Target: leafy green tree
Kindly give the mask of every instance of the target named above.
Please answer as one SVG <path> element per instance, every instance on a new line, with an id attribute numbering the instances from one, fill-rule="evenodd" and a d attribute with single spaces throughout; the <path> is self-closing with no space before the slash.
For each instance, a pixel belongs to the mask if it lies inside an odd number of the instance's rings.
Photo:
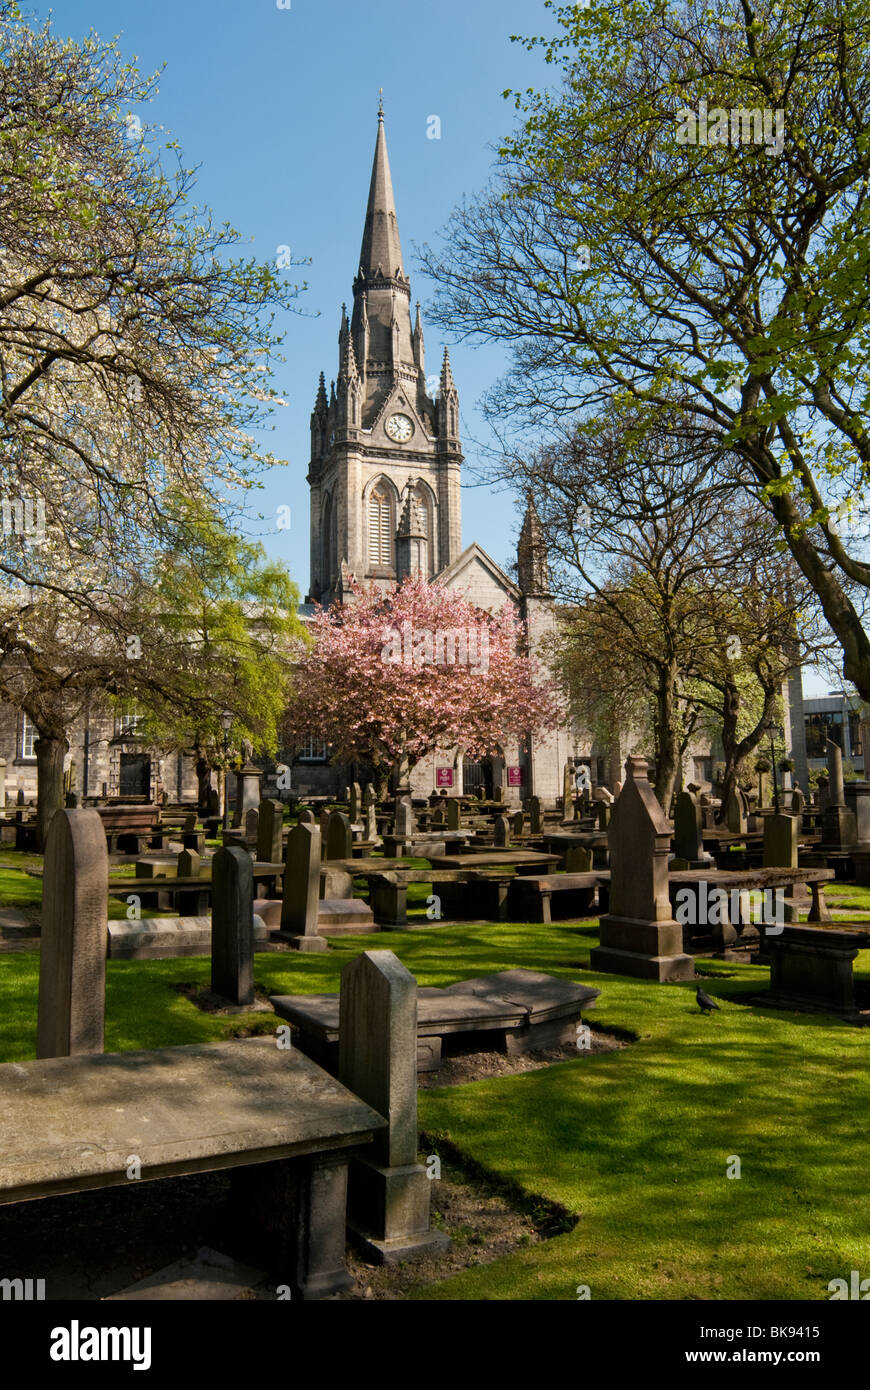
<path id="1" fill-rule="evenodd" d="M 739 461 L 743 481 L 768 509 L 840 644 L 844 675 L 870 699 L 870 640 L 862 622 L 870 569 L 861 535 L 870 478 L 869 266 L 870 262 L 870 6 L 866 0 L 727 0 L 713 8 L 699 0 L 617 0 L 607 5 L 553 5 L 558 26 L 556 36 L 525 40 L 541 50 L 559 80 L 550 91 L 513 94 L 522 122 L 502 146 L 494 186 L 455 211 L 444 250 L 426 254 L 426 269 L 440 281 L 439 318 L 462 336 L 511 343 L 513 367 L 489 398 L 488 409 L 504 430 L 594 414 L 612 397 L 692 415 Z"/>

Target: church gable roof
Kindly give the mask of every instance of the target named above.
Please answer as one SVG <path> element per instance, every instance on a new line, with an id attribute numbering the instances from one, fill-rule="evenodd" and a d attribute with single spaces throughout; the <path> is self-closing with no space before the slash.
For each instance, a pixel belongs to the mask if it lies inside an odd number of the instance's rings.
<path id="1" fill-rule="evenodd" d="M 485 609 L 492 610 L 502 606 L 505 601 L 510 600 L 517 605 L 521 600 L 521 592 L 517 585 L 485 551 L 476 541 L 466 548 L 451 565 L 437 575 L 437 581 L 449 588 L 465 591 L 470 601 Z"/>

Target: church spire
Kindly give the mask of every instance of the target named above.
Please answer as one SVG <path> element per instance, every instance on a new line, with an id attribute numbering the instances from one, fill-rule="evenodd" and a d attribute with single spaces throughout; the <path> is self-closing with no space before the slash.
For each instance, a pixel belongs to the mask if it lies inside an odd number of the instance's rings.
<path id="1" fill-rule="evenodd" d="M 542 526 L 533 497 L 529 491 L 527 495 L 527 506 L 520 534 L 517 552 L 517 569 L 520 588 L 525 595 L 547 595 L 550 591 L 550 583 L 546 544 L 544 539 Z"/>
<path id="2" fill-rule="evenodd" d="M 378 115 L 378 129 L 360 258 L 360 275 L 364 278 L 405 278 L 385 132 L 382 100 Z"/>

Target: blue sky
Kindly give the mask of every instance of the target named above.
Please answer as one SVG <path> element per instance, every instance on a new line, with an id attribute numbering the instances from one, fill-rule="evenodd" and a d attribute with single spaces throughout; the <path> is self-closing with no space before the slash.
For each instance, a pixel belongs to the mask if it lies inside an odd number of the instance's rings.
<path id="1" fill-rule="evenodd" d="M 389 149 L 407 274 L 423 307 L 428 372 L 438 370 L 444 338 L 425 322 L 432 285 L 418 271 L 413 245 L 434 239 L 455 205 L 487 182 L 496 145 L 516 120 L 512 102 L 501 97 L 505 88 L 544 87 L 553 71 L 509 35 L 554 32 L 555 22 L 540 0 L 294 0 L 281 9 L 276 0 L 64 0 L 52 8 L 57 31 L 80 37 L 93 28 L 104 37 L 118 36 L 122 52 L 146 73 L 165 65 L 155 101 L 137 112 L 144 124 L 163 125 L 181 145 L 186 165 L 200 165 L 195 198 L 250 239 L 250 253 L 274 261 L 279 247 L 289 246 L 294 258 L 312 257 L 311 266 L 286 273 L 309 283 L 299 302 L 307 316 L 286 315 L 286 362 L 273 382 L 289 404 L 274 415 L 275 431 L 263 437 L 276 456 L 290 461 L 267 476 L 257 507 L 265 516 L 261 538 L 271 554 L 285 560 L 304 597 L 309 579 L 308 489 L 309 417 L 321 368 L 329 381 L 337 372 L 337 339 L 341 301 L 351 302 L 376 132 L 378 89 L 383 86 Z M 514 559 L 518 519 L 511 496 L 475 485 L 467 470 L 463 498 L 463 543 L 477 541 L 503 566 Z M 475 402 L 507 366 L 505 354 L 498 347 L 473 348 L 451 343 L 451 358 L 461 400 L 463 441 L 468 465 L 490 437 Z M 827 679 L 806 671 L 805 689 L 818 694 L 828 689 Z M 277 530 L 278 508 L 290 506 L 291 528 Z M 426 138 L 432 115 L 440 117 L 441 139 Z M 29 0 L 30 11 L 44 17 L 50 6 Z"/>
<path id="2" fill-rule="evenodd" d="M 405 261 L 414 297 L 422 301 L 428 372 L 438 371 L 444 339 L 424 318 L 432 286 L 417 270 L 413 245 L 433 239 L 463 194 L 472 195 L 488 178 L 495 146 L 515 121 L 513 105 L 500 95 L 507 88 L 543 84 L 547 72 L 540 59 L 509 39 L 510 33 L 550 33 L 554 20 L 538 0 L 291 0 L 291 9 L 279 9 L 276 0 L 64 0 L 52 8 L 57 32 L 81 37 L 92 28 L 103 37 L 119 36 L 120 50 L 146 73 L 166 64 L 155 100 L 136 111 L 144 125 L 164 125 L 180 143 L 186 165 L 200 165 L 196 198 L 251 239 L 251 253 L 274 262 L 279 246 L 290 246 L 293 258 L 312 257 L 309 268 L 283 272 L 310 284 L 299 305 L 312 317 L 285 316 L 285 363 L 273 382 L 289 404 L 274 416 L 276 429 L 263 439 L 290 466 L 272 470 L 258 504 L 265 517 L 263 544 L 287 563 L 304 597 L 309 580 L 308 495 L 309 417 L 321 368 L 328 381 L 337 374 L 337 337 L 342 300 L 352 303 L 352 281 L 358 260 L 377 125 L 378 88 L 383 87 L 388 141 Z M 514 556 L 517 520 L 510 496 L 473 486 L 463 491 L 463 544 L 476 540 L 502 565 Z M 469 463 L 487 430 L 474 404 L 506 365 L 501 350 L 450 346 L 460 396 L 463 438 Z M 277 530 L 277 507 L 291 508 L 290 530 Z M 427 120 L 440 116 L 441 139 L 427 139 Z M 50 7 L 30 0 L 32 13 L 46 16 Z"/>

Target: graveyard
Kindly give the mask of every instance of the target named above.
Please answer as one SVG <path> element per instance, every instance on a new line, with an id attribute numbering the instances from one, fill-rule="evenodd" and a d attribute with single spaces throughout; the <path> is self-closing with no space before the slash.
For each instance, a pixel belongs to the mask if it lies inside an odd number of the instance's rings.
<path id="1" fill-rule="evenodd" d="M 0 1312 L 18 1365 L 119 1360 L 158 1374 L 286 1374 L 286 1338 L 344 1303 L 573 1303 L 583 1374 L 623 1375 L 692 1361 L 817 1361 L 830 1379 L 856 1328 L 827 1304 L 870 1299 L 870 626 L 870 480 L 866 191 L 870 162 L 870 9 L 815 0 L 699 7 L 693 0 L 486 0 L 414 5 L 73 0 L 59 16 L 45 0 L 0 0 Z"/>
<path id="2" fill-rule="evenodd" d="M 419 1173 L 413 1234 L 373 1236 L 368 1186 L 321 1197 L 330 1257 L 313 1273 L 294 1266 L 295 1236 L 257 1205 L 265 1243 L 236 1242 L 236 1211 L 249 1156 L 203 1204 L 196 1193 L 175 1240 L 160 1230 L 181 1181 L 219 1180 L 229 1158 L 195 1151 L 186 1163 L 177 1137 L 171 1163 L 140 1154 L 152 1186 L 139 1211 L 151 1230 L 136 1235 L 137 1255 L 97 1256 L 88 1276 L 76 1243 L 55 1249 L 62 1203 L 130 1202 L 123 1171 L 87 1173 L 56 1138 L 43 1163 L 22 1163 L 6 1134 L 3 1166 L 10 1251 L 37 1250 L 50 1237 L 58 1289 L 77 1297 L 148 1298 L 233 1297 L 247 1281 L 258 1298 L 277 1276 L 303 1298 L 359 1296 L 360 1281 L 409 1299 L 573 1299 L 584 1284 L 604 1299 L 822 1299 L 838 1268 L 859 1267 L 866 1250 L 862 1114 L 868 1100 L 862 1023 L 870 1018 L 870 888 L 824 879 L 825 922 L 807 927 L 814 901 L 793 907 L 790 926 L 749 910 L 742 889 L 723 906 L 728 927 L 710 937 L 694 919 L 681 928 L 669 914 L 668 876 L 678 883 L 702 851 L 703 815 L 694 794 L 696 845 L 663 817 L 640 759 L 633 759 L 617 797 L 513 813 L 510 827 L 497 802 L 455 798 L 449 816 L 460 853 L 436 855 L 433 844 L 444 805 L 378 804 L 383 841 L 374 845 L 361 813 L 362 789 L 322 813 L 324 836 L 311 810 L 263 803 L 227 847 L 204 840 L 199 865 L 172 835 L 110 866 L 107 829 L 88 811 L 60 812 L 45 858 L 2 846 L 4 907 L 31 923 L 4 930 L 0 963 L 0 1089 L 9 1075 L 23 1125 L 32 1106 L 21 1089 L 22 1064 L 92 1068 L 129 1059 L 141 1076 L 128 1095 L 148 1107 L 143 1068 L 155 1057 L 207 1068 L 188 1080 L 207 1108 L 209 1076 L 236 1056 L 246 1085 L 264 1097 L 270 1140 L 278 1117 L 295 1115 L 299 1103 L 275 1090 L 281 1026 L 293 1036 L 287 1052 L 326 1088 L 342 1079 L 361 1109 L 325 1167 L 334 1185 L 344 1147 L 362 1164 L 360 1133 L 395 1111 L 369 1074 L 379 1054 L 369 1020 L 362 1026 L 369 1046 L 342 1062 L 341 1032 L 352 1025 L 346 974 L 354 964 L 392 962 L 409 997 L 401 1064 L 417 1104 L 397 1165 L 372 1172 L 403 1174 L 399 1224 L 408 1217 L 407 1173 Z M 211 888 L 211 900 L 192 931 L 172 912 L 141 919 L 168 927 L 151 950 L 115 955 L 107 886 L 186 883 L 194 867 Z M 432 915 L 433 897 L 448 885 L 461 905 L 468 859 L 510 883 L 490 901 L 511 903 L 511 883 L 594 880 L 580 911 L 572 889 L 566 910 L 524 918 L 519 908 L 488 922 L 466 911 Z M 804 998 L 774 998 L 770 989 L 791 932 L 810 939 L 850 937 L 848 1009 L 823 965 L 803 970 Z M 467 1223 L 492 1203 L 536 1215 L 510 1253 L 487 1259 Z M 299 1158 L 255 1165 L 261 1187 L 270 1169 L 280 1207 L 304 1224 L 318 1215 L 283 1174 L 306 1164 Z M 375 908 L 362 931 L 324 920 L 322 905 L 339 888 Z M 452 1232 L 439 1207 L 440 1186 L 468 1195 L 464 1222 Z M 579 874 L 572 868 L 582 837 L 594 839 L 604 866 Z M 270 863 L 272 900 L 254 899 L 256 864 Z M 645 932 L 615 948 L 613 931 L 644 913 Z M 395 890 L 384 900 L 382 882 L 402 877 L 402 929 L 395 930 Z M 113 1086 L 98 1069 L 84 1084 L 127 1095 L 124 1069 Z M 226 1259 L 218 1272 L 192 1257 L 192 1244 Z M 745 873 L 716 867 L 711 853 L 706 872 L 712 897 L 716 879 Z M 134 1202 L 110 1208 L 138 1233 Z M 700 984 L 719 1011 L 702 1015 L 694 997 Z M 760 838 L 755 815 L 742 837 L 746 851 Z M 805 850 L 798 817 L 779 817 Z M 372 981 L 356 990 L 367 1021 Z M 144 1147 L 121 1129 L 117 1151 Z M 397 1240 L 402 1254 L 385 1260 L 383 1240 Z M 416 855 L 386 856 L 397 838 Z M 441 1164 L 438 1182 L 424 1176 L 434 1157 Z M 561 856 L 528 848 L 560 843 Z M 99 912 L 90 901 L 95 863 Z M 271 845 L 254 833 L 265 820 Z"/>

